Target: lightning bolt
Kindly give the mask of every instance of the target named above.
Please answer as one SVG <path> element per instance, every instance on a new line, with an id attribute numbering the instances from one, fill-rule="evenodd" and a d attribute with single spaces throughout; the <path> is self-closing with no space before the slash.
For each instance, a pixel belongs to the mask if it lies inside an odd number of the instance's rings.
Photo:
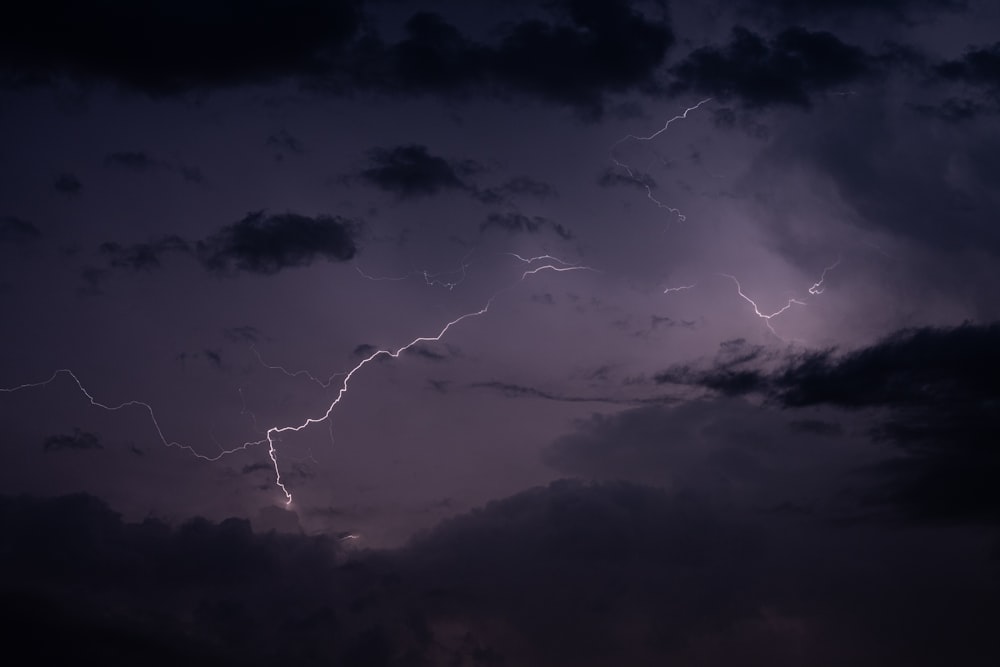
<path id="1" fill-rule="evenodd" d="M 771 325 L 771 320 L 785 312 L 795 305 L 806 306 L 805 302 L 791 297 L 784 306 L 775 312 L 768 314 L 763 313 L 756 302 L 745 294 L 742 290 L 740 283 L 736 277 L 730 274 L 719 274 L 722 276 L 728 278 L 733 281 L 737 288 L 738 294 L 753 307 L 755 314 L 760 318 L 764 320 L 767 327 L 776 337 L 780 338 Z"/>
<path id="2" fill-rule="evenodd" d="M 449 321 L 433 335 L 419 336 L 396 349 L 380 349 L 370 354 L 345 373 L 337 374 L 343 376 L 336 395 L 321 414 L 306 418 L 297 423 L 283 426 L 272 426 L 267 429 L 263 439 L 248 441 L 229 449 L 222 448 L 214 455 L 204 455 L 189 445 L 168 439 L 160 425 L 153 408 L 150 404 L 139 400 L 130 400 L 114 405 L 98 401 L 70 368 L 57 369 L 47 380 L 0 389 L 3 394 L 47 386 L 63 375 L 69 376 L 91 405 L 114 413 L 128 407 L 139 407 L 147 412 L 163 446 L 183 449 L 198 458 L 210 462 L 217 461 L 225 456 L 267 443 L 267 450 L 275 475 L 275 484 L 282 492 L 288 505 L 292 504 L 293 496 L 282 479 L 276 441 L 282 434 L 301 431 L 313 425 L 328 421 L 333 412 L 347 394 L 351 379 L 367 365 L 380 357 L 398 358 L 402 353 L 420 343 L 441 341 L 452 328 L 467 320 L 484 316 L 500 294 L 528 277 L 542 271 L 563 272 L 577 270 L 596 271 L 592 268 L 565 261 L 548 255 L 526 258 L 514 255 L 521 261 L 529 265 L 545 260 L 553 260 L 548 263 L 525 270 L 518 281 L 494 293 L 480 309 L 465 313 Z M 290 372 L 279 366 L 264 365 L 270 368 L 279 370 L 294 378 L 303 374 L 324 385 L 305 371 Z M 332 378 L 325 386 L 332 384 Z"/>
<path id="3" fill-rule="evenodd" d="M 395 282 L 407 280 L 417 276 L 422 277 L 428 286 L 442 287 L 450 291 L 464 282 L 467 276 L 467 270 L 473 264 L 467 260 L 476 250 L 472 249 L 463 257 L 459 268 L 447 271 L 431 272 L 425 269 L 412 271 L 401 276 L 375 276 L 368 274 L 362 270 L 359 264 L 355 263 L 355 269 L 361 276 L 371 281 L 391 281 Z M 456 274 L 460 275 L 457 279 L 449 280 L 441 280 L 441 276 L 451 276 Z"/>
<path id="4" fill-rule="evenodd" d="M 664 289 L 663 293 L 665 294 L 673 292 L 677 292 L 692 289 L 697 286 L 695 283 L 690 285 L 683 285 L 675 287 L 668 287 Z"/>
<path id="5" fill-rule="evenodd" d="M 670 125 L 679 120 L 686 119 L 688 114 L 709 102 L 713 98 L 705 98 L 696 104 L 687 108 L 681 113 L 667 120 L 659 130 L 647 136 L 641 136 L 629 134 L 616 141 L 609 150 L 609 157 L 616 167 L 625 171 L 628 177 L 645 188 L 647 197 L 651 201 L 659 208 L 665 209 L 675 216 L 680 223 L 686 221 L 686 217 L 679 209 L 672 207 L 656 198 L 653 194 L 651 185 L 636 176 L 629 165 L 617 159 L 614 151 L 623 143 L 630 140 L 647 142 L 653 140 L 668 129 Z"/>
<path id="6" fill-rule="evenodd" d="M 841 262 L 841 258 L 838 258 L 834 263 L 824 268 L 824 269 L 819 280 L 808 289 L 809 294 L 814 295 L 819 295 L 824 293 L 826 288 L 823 286 L 827 273 L 836 268 Z"/>

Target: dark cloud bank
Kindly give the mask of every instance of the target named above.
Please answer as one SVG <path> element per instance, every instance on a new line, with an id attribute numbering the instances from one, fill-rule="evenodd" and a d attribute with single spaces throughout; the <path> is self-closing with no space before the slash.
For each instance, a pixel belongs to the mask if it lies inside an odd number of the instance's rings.
<path id="1" fill-rule="evenodd" d="M 1000 427 L 995 416 L 1000 403 L 1000 387 L 994 379 L 1000 371 L 1000 323 L 980 325 L 968 324 L 952 328 L 920 328 L 901 331 L 870 346 L 842 354 L 834 350 L 808 352 L 777 360 L 762 348 L 736 343 L 706 367 L 688 365 L 671 368 L 657 376 L 657 382 L 698 385 L 725 396 L 759 395 L 788 412 L 820 407 L 833 408 L 843 413 L 863 415 L 874 422 L 868 433 L 875 441 L 890 443 L 900 454 L 878 466 L 886 485 L 872 491 L 870 501 L 898 506 L 911 515 L 926 520 L 997 522 L 1000 518 Z"/>
<path id="2" fill-rule="evenodd" d="M 995 643 L 995 564 L 962 557 L 963 535 L 954 536 L 954 548 L 908 533 L 883 534 L 854 526 L 821 533 L 799 523 L 768 525 L 745 513 L 723 512 L 697 497 L 623 483 L 595 485 L 560 482 L 521 493 L 444 523 L 397 551 L 347 552 L 333 538 L 253 532 L 246 520 L 230 519 L 217 524 L 197 518 L 175 528 L 154 519 L 128 524 L 94 497 L 80 495 L 44 500 L 21 497 L 0 499 L 3 618 L 8 650 L 51 661 L 84 655 L 116 664 L 269 664 L 276 660 L 298 664 L 383 665 L 496 665 L 705 664 L 931 665 L 954 660 L 978 665 Z M 913 549 L 925 549 L 921 561 L 902 567 Z M 950 568 L 948 578 L 925 576 L 931 568 Z"/>

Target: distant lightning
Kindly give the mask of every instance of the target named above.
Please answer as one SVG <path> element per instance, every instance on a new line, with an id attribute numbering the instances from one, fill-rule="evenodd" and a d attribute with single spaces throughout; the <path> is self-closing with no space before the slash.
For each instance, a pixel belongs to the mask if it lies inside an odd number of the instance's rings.
<path id="1" fill-rule="evenodd" d="M 739 296 L 752 305 L 754 311 L 757 316 L 765 321 L 765 324 L 772 334 L 780 338 L 773 328 L 771 324 L 770 320 L 780 315 L 795 305 L 806 306 L 805 302 L 791 297 L 784 306 L 775 312 L 768 314 L 763 313 L 756 302 L 745 294 L 742 290 L 741 284 L 735 276 L 728 274 L 719 274 L 722 276 L 731 279 L 736 285 Z"/>
<path id="2" fill-rule="evenodd" d="M 808 289 L 809 294 L 814 295 L 818 295 L 823 294 L 826 289 L 823 284 L 826 278 L 827 273 L 836 268 L 841 263 L 841 259 L 839 257 L 834 263 L 824 268 L 824 269 L 819 280 Z"/>
<path id="3" fill-rule="evenodd" d="M 663 293 L 665 294 L 673 292 L 677 292 L 692 289 L 697 286 L 695 283 L 690 285 L 683 285 L 675 287 L 668 287 L 664 289 Z"/>
<path id="4" fill-rule="evenodd" d="M 630 140 L 639 141 L 651 141 L 667 130 L 675 121 L 686 119 L 689 113 L 696 110 L 713 98 L 706 98 L 694 105 L 685 109 L 682 113 L 667 120 L 659 130 L 647 136 L 641 136 L 629 134 L 616 141 L 609 150 L 610 159 L 617 167 L 625 171 L 630 179 L 645 187 L 647 198 L 659 208 L 665 209 L 677 217 L 678 222 L 686 222 L 686 216 L 678 209 L 670 206 L 656 198 L 652 192 L 652 186 L 636 176 L 631 167 L 615 157 L 615 150 L 623 143 Z"/>
<path id="5" fill-rule="evenodd" d="M 387 281 L 396 282 L 408 280 L 419 275 L 428 286 L 441 287 L 452 290 L 464 282 L 467 276 L 467 270 L 473 264 L 467 260 L 476 250 L 472 249 L 463 257 L 459 268 L 447 271 L 432 272 L 425 269 L 412 271 L 401 276 L 377 276 L 371 275 L 362 270 L 359 264 L 355 264 L 356 271 L 367 280 L 378 282 Z M 447 280 L 441 278 L 445 276 L 449 277 L 457 275 L 459 277 Z"/>
<path id="6" fill-rule="evenodd" d="M 296 424 L 269 427 L 263 439 L 245 442 L 230 449 L 221 448 L 215 456 L 202 454 L 189 445 L 170 440 L 166 437 L 150 404 L 139 400 L 129 400 L 116 405 L 107 404 L 99 401 L 88 391 L 75 373 L 67 368 L 57 370 L 46 380 L 0 389 L 5 394 L 49 385 L 62 375 L 68 375 L 91 405 L 109 411 L 118 411 L 128 407 L 139 407 L 147 412 L 161 442 L 165 446 L 183 449 L 198 458 L 207 461 L 216 461 L 228 455 L 267 443 L 267 450 L 275 475 L 275 484 L 284 494 L 287 506 L 292 503 L 293 496 L 282 479 L 276 443 L 282 434 L 301 431 L 312 425 L 327 421 L 347 393 L 351 379 L 364 367 L 379 357 L 397 358 L 405 351 L 421 343 L 441 341 L 452 328 L 466 320 L 477 318 L 487 313 L 499 294 L 513 286 L 513 284 L 494 293 L 482 308 L 461 315 L 449 321 L 433 335 L 420 336 L 395 349 L 379 349 L 363 359 L 347 372 L 331 376 L 331 380 L 325 384 L 305 371 L 290 372 L 282 367 L 264 364 L 258 352 L 257 357 L 267 368 L 279 370 L 292 377 L 304 375 L 328 387 L 333 377 L 343 376 L 336 395 L 321 415 L 307 418 Z M 553 261 L 524 271 L 518 282 L 542 271 L 561 272 L 575 270 L 596 271 L 590 267 L 567 262 L 551 256 L 525 258 L 514 255 L 521 261 L 530 265 L 543 260 Z M 242 398 L 242 388 L 239 392 Z"/>

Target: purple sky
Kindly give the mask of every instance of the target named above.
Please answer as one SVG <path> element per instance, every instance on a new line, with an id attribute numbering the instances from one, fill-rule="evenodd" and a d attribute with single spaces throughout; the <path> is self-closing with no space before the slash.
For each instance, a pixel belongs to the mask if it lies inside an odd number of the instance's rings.
<path id="1" fill-rule="evenodd" d="M 152 2 L 128 10 L 113 4 L 48 0 L 0 9 L 0 422 L 4 427 L 0 481 L 9 533 L 99 558 L 62 533 L 70 522 L 118 526 L 98 539 L 111 550 L 136 548 L 133 522 L 156 521 L 164 546 L 187 540 L 181 526 L 202 526 L 191 552 L 275 561 L 292 583 L 206 594 L 209 573 L 176 575 L 212 609 L 252 590 L 259 600 L 286 599 L 314 570 L 318 588 L 302 595 L 338 616 L 337 631 L 304 659 L 279 638 L 258 633 L 261 655 L 356 664 L 730 664 L 735 654 L 770 664 L 993 664 L 1000 650 L 985 629 L 997 621 L 1000 436 L 996 423 L 999 328 L 1000 9 L 980 0 L 731 1 L 687 3 L 573 0 L 479 4 L 330 0 L 224 2 Z M 122 580 L 92 576 L 95 566 L 66 575 L 66 594 L 43 569 L 16 595 L 41 596 L 73 618 L 114 597 L 119 614 L 147 603 L 115 597 Z M 191 653 L 240 662 L 261 618 L 249 613 L 235 634 L 206 620 Z M 149 591 L 149 609 L 180 620 L 190 611 L 142 570 L 126 591 Z M 347 575 L 325 561 L 296 565 L 290 554 L 314 547 L 365 571 Z M 162 635 L 132 629 L 153 644 L 187 631 L 179 620 Z M 359 613 L 346 599 L 381 599 Z"/>

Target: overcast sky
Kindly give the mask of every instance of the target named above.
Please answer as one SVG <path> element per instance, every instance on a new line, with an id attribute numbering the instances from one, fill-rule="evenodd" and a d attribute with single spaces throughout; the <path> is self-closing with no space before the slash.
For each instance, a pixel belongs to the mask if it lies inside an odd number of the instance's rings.
<path id="1" fill-rule="evenodd" d="M 0 9 L 0 394 L 2 519 L 11 542 L 3 588 L 29 640 L 44 618 L 71 645 L 106 658 L 244 664 L 271 659 L 352 665 L 855 664 L 997 664 L 1000 615 L 1000 426 L 1000 226 L 1000 8 L 984 0 L 428 2 L 328 0 L 111 3 L 43 0 Z"/>

